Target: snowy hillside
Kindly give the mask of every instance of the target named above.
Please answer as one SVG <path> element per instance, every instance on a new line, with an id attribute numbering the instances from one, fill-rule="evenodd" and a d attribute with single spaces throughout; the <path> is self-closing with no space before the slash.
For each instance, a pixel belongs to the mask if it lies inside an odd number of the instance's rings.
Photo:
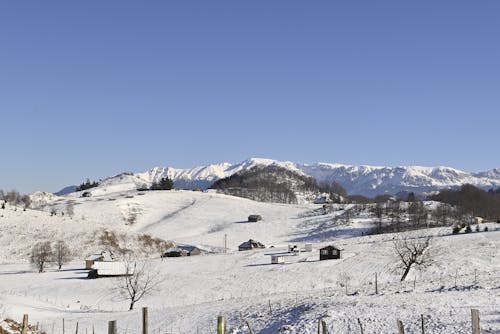
<path id="1" fill-rule="evenodd" d="M 359 194 L 367 196 L 374 196 L 380 194 L 394 194 L 413 191 L 418 193 L 434 191 L 445 188 L 455 188 L 468 183 L 484 189 L 495 187 L 500 187 L 500 169 L 477 173 L 471 173 L 448 167 L 431 167 L 409 166 L 390 167 L 360 166 L 325 163 L 305 164 L 278 161 L 269 159 L 252 158 L 236 164 L 224 163 L 197 167 L 189 169 L 178 169 L 170 167 L 156 167 L 146 172 L 140 173 L 125 173 L 105 180 L 105 184 L 110 187 L 114 184 L 128 184 L 128 189 L 133 189 L 150 186 L 154 182 L 166 177 L 173 179 L 177 188 L 186 189 L 206 189 L 216 181 L 230 176 L 238 172 L 251 169 L 253 167 L 274 165 L 315 178 L 319 182 L 330 182 L 335 181 L 343 186 L 349 194 Z"/>
<path id="2" fill-rule="evenodd" d="M 426 232 L 434 236 L 429 251 L 434 257 L 430 267 L 410 271 L 407 282 L 400 283 L 393 246 L 394 234 L 365 235 L 375 224 L 374 218 L 363 210 L 348 219 L 344 212 L 356 209 L 357 205 L 332 205 L 330 210 L 324 211 L 322 205 L 265 203 L 210 192 L 190 191 L 138 191 L 134 188 L 142 180 L 129 172 L 105 181 L 98 187 L 90 189 L 91 197 L 80 197 L 80 193 L 59 197 L 44 193 L 35 194 L 41 210 L 25 210 L 10 206 L 0 210 L 0 315 L 19 321 L 25 312 L 47 332 L 60 333 L 64 317 L 66 329 L 74 330 L 78 321 L 80 332 L 105 332 L 108 320 L 118 320 L 119 333 L 138 333 L 140 326 L 140 306 L 150 306 L 150 332 L 187 333 L 213 333 L 216 317 L 221 314 L 228 318 L 230 333 L 248 333 L 244 320 L 248 321 L 256 333 L 268 334 L 280 331 L 292 334 L 317 333 L 318 318 L 324 320 L 330 333 L 357 333 L 359 317 L 367 333 L 394 333 L 397 319 L 403 320 L 408 333 L 418 332 L 422 313 L 429 333 L 470 333 L 470 308 L 480 309 L 483 333 L 500 333 L 500 318 L 498 314 L 500 266 L 498 251 L 500 234 L 495 223 L 489 223 L 489 232 L 451 235 L 451 227 L 436 228 Z M 126 312 L 129 303 L 117 294 L 115 278 L 86 279 L 87 271 L 83 270 L 83 258 L 92 251 L 112 246 L 124 252 L 133 252 L 139 259 L 150 258 L 156 274 L 162 280 L 157 290 L 136 304 L 137 310 Z M 53 266 L 45 273 L 38 273 L 26 262 L 34 242 L 64 240 L 73 251 L 74 261 L 59 271 Z M 180 244 L 195 245 L 210 252 L 194 257 L 159 259 L 160 250 L 147 246 L 157 238 Z M 340 260 L 319 261 L 319 248 L 332 243 L 343 250 Z M 267 249 L 242 252 L 237 251 L 238 245 L 251 238 L 264 243 Z M 305 243 L 312 243 L 313 251 L 293 255 L 286 252 L 289 242 L 304 247 Z M 285 265 L 270 265 L 270 255 L 285 255 Z M 263 219 L 256 223 L 247 222 L 249 214 L 260 214 Z M 377 273 L 379 294 L 374 293 L 374 274 Z M 227 254 L 222 250 L 227 237 Z"/>

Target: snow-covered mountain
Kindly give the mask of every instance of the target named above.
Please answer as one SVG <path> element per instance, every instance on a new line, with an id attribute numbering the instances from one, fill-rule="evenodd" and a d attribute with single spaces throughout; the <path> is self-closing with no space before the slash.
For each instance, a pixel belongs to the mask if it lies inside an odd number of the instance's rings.
<path id="1" fill-rule="evenodd" d="M 500 168 L 485 172 L 471 173 L 448 167 L 441 167 L 401 166 L 395 167 L 373 166 L 362 166 L 326 163 L 306 164 L 259 158 L 251 158 L 239 163 L 223 163 L 184 169 L 169 167 L 156 167 L 142 173 L 125 173 L 104 180 L 99 188 L 105 187 L 108 192 L 117 189 L 123 190 L 150 186 L 152 182 L 157 181 L 164 177 L 168 177 L 174 180 L 175 187 L 187 189 L 205 189 L 211 186 L 217 180 L 228 177 L 238 172 L 251 169 L 253 167 L 274 165 L 288 169 L 298 173 L 314 177 L 319 183 L 335 181 L 343 186 L 349 194 L 359 194 L 367 196 L 374 196 L 380 194 L 393 194 L 412 191 L 418 193 L 434 191 L 449 188 L 455 188 L 467 183 L 486 189 L 500 187 Z M 93 191 L 101 191 L 97 189 Z"/>

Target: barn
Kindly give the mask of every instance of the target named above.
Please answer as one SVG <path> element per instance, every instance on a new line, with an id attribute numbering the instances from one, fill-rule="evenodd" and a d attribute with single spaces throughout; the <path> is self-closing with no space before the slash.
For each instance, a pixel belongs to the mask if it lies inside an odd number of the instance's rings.
<path id="1" fill-rule="evenodd" d="M 161 256 L 164 257 L 174 257 L 191 256 L 200 255 L 201 251 L 198 247 L 186 245 L 187 246 L 177 246 L 169 249 Z"/>
<path id="2" fill-rule="evenodd" d="M 239 251 L 242 251 L 256 249 L 261 248 L 259 249 L 265 248 L 265 245 L 259 242 L 252 239 L 249 239 L 249 240 L 239 245 Z"/>
<path id="3" fill-rule="evenodd" d="M 129 276 L 133 274 L 133 267 L 128 266 L 125 262 L 112 261 L 112 262 L 103 261 L 99 261 L 94 264 L 89 272 L 87 277 L 89 278 L 110 277 Z"/>
<path id="4" fill-rule="evenodd" d="M 335 246 L 330 245 L 320 249 L 320 260 L 336 259 L 340 259 L 341 253 L 341 249 L 335 247 Z"/>
<path id="5" fill-rule="evenodd" d="M 112 252 L 108 250 L 102 250 L 104 251 L 97 252 L 88 256 L 85 260 L 85 269 L 91 269 L 95 262 L 105 261 L 109 262 L 114 261 L 114 258 Z"/>

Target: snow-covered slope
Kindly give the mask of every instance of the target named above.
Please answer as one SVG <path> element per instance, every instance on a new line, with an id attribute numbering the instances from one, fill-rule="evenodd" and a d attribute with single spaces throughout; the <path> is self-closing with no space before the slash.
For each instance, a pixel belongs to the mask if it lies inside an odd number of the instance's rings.
<path id="1" fill-rule="evenodd" d="M 300 166 L 301 170 L 307 174 L 313 176 L 319 181 L 338 182 L 347 190 L 349 194 L 360 194 L 368 196 L 373 196 L 379 194 L 396 194 L 400 192 L 411 191 L 419 193 L 432 191 L 441 189 L 458 187 L 468 183 L 486 189 L 500 186 L 500 173 L 496 174 L 487 172 L 483 173 L 473 174 L 448 167 L 431 167 L 411 166 L 389 167 L 361 166 L 344 165 L 323 163 L 309 165 L 305 164 Z"/>
<path id="2" fill-rule="evenodd" d="M 484 333 L 498 333 L 500 326 L 498 284 L 500 261 L 498 254 L 500 234 L 495 223 L 489 223 L 489 232 L 451 235 L 449 227 L 427 231 L 436 236 L 432 243 L 433 263 L 431 267 L 410 271 L 408 282 L 400 283 L 400 272 L 393 272 L 395 261 L 392 234 L 367 236 L 366 231 L 375 222 L 368 216 L 352 217 L 349 224 L 335 218 L 356 205 L 333 205 L 332 210 L 319 215 L 321 206 L 311 204 L 293 205 L 258 202 L 211 192 L 185 191 L 138 191 L 133 188 L 142 180 L 132 174 L 124 174 L 107 180 L 93 190 L 92 197 L 80 197 L 76 194 L 63 197 L 54 197 L 41 193 L 37 196 L 45 211 L 25 210 L 8 206 L 0 212 L 0 315 L 20 320 L 25 312 L 48 333 L 62 332 L 62 318 L 68 328 L 75 328 L 77 321 L 81 331 L 105 332 L 109 320 L 117 320 L 120 334 L 140 332 L 140 306 L 150 306 L 151 332 L 188 333 L 212 333 L 217 315 L 227 316 L 230 333 L 248 333 L 242 319 L 248 320 L 256 333 L 267 334 L 281 332 L 293 334 L 317 333 L 318 319 L 324 319 L 331 333 L 352 333 L 357 331 L 359 317 L 368 333 L 394 333 L 396 319 L 403 320 L 408 333 L 418 333 L 421 313 L 425 318 L 428 332 L 445 334 L 470 333 L 470 308 L 480 309 Z M 194 245 L 220 252 L 182 258 L 160 259 L 158 251 L 150 253 L 155 272 L 163 279 L 155 292 L 138 302 L 136 311 L 127 312 L 128 304 L 116 291 L 116 280 L 103 278 L 95 280 L 87 279 L 82 260 L 87 253 L 103 247 L 101 242 L 104 229 L 113 232 L 123 246 L 142 257 L 146 256 L 138 236 L 143 235 Z M 32 245 L 37 241 L 65 240 L 75 254 L 75 262 L 64 266 L 62 271 L 50 266 L 46 273 L 38 274 L 26 262 Z M 343 249 L 341 260 L 319 261 L 319 248 L 331 243 Z M 263 242 L 268 248 L 256 251 L 238 252 L 236 246 L 250 238 Z M 295 243 L 303 247 L 306 242 L 313 244 L 313 252 L 304 252 L 296 255 L 288 254 L 286 244 Z M 270 255 L 285 255 L 285 265 L 270 265 Z M 256 223 L 247 222 L 248 214 L 260 214 L 264 219 Z M 374 294 L 374 273 L 378 274 L 379 294 Z M 226 238 L 228 250 L 225 254 L 221 252 Z"/>
<path id="3" fill-rule="evenodd" d="M 359 194 L 367 196 L 373 196 L 379 194 L 394 194 L 411 191 L 419 193 L 433 191 L 445 188 L 455 188 L 467 183 L 486 189 L 494 187 L 500 187 L 500 168 L 474 174 L 449 167 L 441 167 L 402 166 L 394 167 L 372 166 L 361 166 L 325 163 L 304 164 L 291 162 L 257 158 L 251 158 L 237 164 L 225 163 L 197 167 L 189 169 L 178 169 L 170 167 L 156 167 L 146 172 L 133 174 L 132 173 L 122 174 L 105 180 L 103 184 L 107 192 L 112 191 L 113 185 L 121 189 L 132 189 L 150 186 L 153 181 L 157 181 L 163 177 L 173 178 L 176 187 L 184 189 L 206 189 L 216 181 L 252 167 L 275 165 L 289 169 L 299 173 L 314 177 L 319 182 L 330 182 L 334 181 L 340 184 L 351 194 Z M 124 188 L 125 184 L 129 185 Z"/>

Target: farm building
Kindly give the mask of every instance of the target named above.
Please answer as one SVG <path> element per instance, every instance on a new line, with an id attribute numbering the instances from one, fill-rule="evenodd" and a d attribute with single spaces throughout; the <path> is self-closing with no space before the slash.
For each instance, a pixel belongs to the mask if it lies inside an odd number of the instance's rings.
<path id="1" fill-rule="evenodd" d="M 104 250 L 93 254 L 88 256 L 85 260 L 85 269 L 91 269 L 95 262 L 105 261 L 109 262 L 114 261 L 114 258 L 112 252 L 108 250 Z"/>
<path id="2" fill-rule="evenodd" d="M 252 239 L 249 239 L 249 240 L 239 245 L 239 251 L 250 250 L 258 248 L 265 248 L 265 245 L 259 242 Z"/>
<path id="3" fill-rule="evenodd" d="M 289 244 L 288 247 L 288 253 L 299 253 L 300 251 L 299 247 L 297 246 L 299 245 L 293 244 Z"/>
<path id="4" fill-rule="evenodd" d="M 194 246 L 179 246 L 168 249 L 162 256 L 163 257 L 174 257 L 201 255 L 201 250 L 198 248 Z"/>
<path id="5" fill-rule="evenodd" d="M 255 215 L 249 215 L 248 218 L 248 222 L 257 222 L 261 220 L 262 220 L 262 216 L 261 215 L 257 215 L 253 214 Z"/>
<path id="6" fill-rule="evenodd" d="M 272 255 L 271 258 L 271 264 L 285 264 L 285 257 L 281 255 Z"/>
<path id="7" fill-rule="evenodd" d="M 111 262 L 99 261 L 95 262 L 88 274 L 88 278 L 110 277 L 127 276 L 133 274 L 133 268 L 128 267 L 126 263 L 122 262 L 113 261 Z"/>
<path id="8" fill-rule="evenodd" d="M 330 245 L 320 249 L 320 260 L 336 259 L 340 259 L 341 251 L 342 250 L 333 246 Z"/>
<path id="9" fill-rule="evenodd" d="M 306 243 L 303 250 L 305 252 L 312 252 L 312 244 L 310 243 Z"/>

